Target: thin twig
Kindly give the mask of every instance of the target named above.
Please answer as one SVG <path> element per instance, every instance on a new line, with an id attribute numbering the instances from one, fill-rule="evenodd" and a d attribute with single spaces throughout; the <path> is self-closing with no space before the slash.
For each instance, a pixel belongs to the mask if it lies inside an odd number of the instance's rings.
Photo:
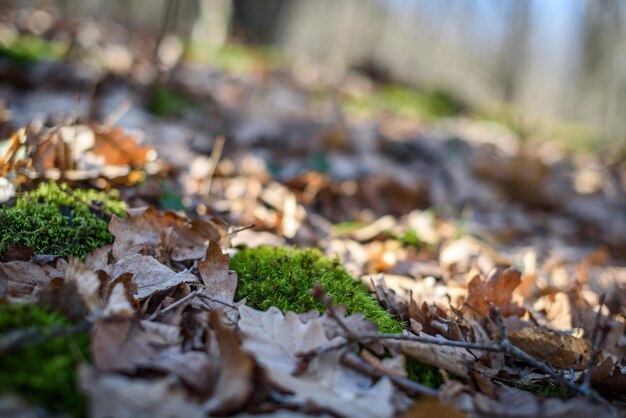
<path id="1" fill-rule="evenodd" d="M 0 355 L 23 347 L 37 345 L 41 344 L 58 337 L 75 334 L 89 329 L 91 324 L 83 322 L 70 327 L 51 327 L 46 329 L 38 328 L 24 328 L 14 330 L 4 335 L 0 339 Z"/>
<path id="2" fill-rule="evenodd" d="M 176 308 L 197 296 L 201 296 L 201 294 L 205 289 L 197 289 L 175 302 L 162 309 L 157 308 L 151 315 L 148 319 L 150 321 L 154 320 L 160 317 L 164 314 Z"/>
<path id="3" fill-rule="evenodd" d="M 236 306 L 220 300 L 209 296 L 205 294 L 203 294 L 199 295 L 200 298 L 208 300 L 225 306 L 235 310 L 238 311 L 238 307 Z"/>
<path id="4" fill-rule="evenodd" d="M 327 309 L 327 313 L 331 319 L 333 319 L 346 334 L 348 340 L 353 341 L 357 341 L 360 339 L 343 321 L 336 311 L 335 306 L 331 297 L 326 294 L 323 288 L 320 283 L 316 283 L 314 287 L 310 292 L 313 297 L 324 305 Z"/>
<path id="5" fill-rule="evenodd" d="M 594 328 L 590 339 L 592 346 L 588 361 L 584 378 L 582 385 L 584 388 L 591 389 L 591 371 L 601 350 L 601 347 L 606 337 L 606 332 L 601 336 L 598 335 L 601 327 L 600 321 L 602 316 L 602 309 L 605 300 L 605 296 L 603 293 L 599 299 L 599 305 L 597 314 L 595 319 Z"/>
<path id="6" fill-rule="evenodd" d="M 351 352 L 347 352 L 342 356 L 341 360 L 343 364 L 361 373 L 377 379 L 386 376 L 399 388 L 408 394 L 413 396 L 420 395 L 424 395 L 437 396 L 439 391 L 420 384 L 402 376 L 386 373 L 376 368 L 365 361 L 357 355 Z"/>
<path id="7" fill-rule="evenodd" d="M 225 143 L 225 139 L 223 135 L 218 135 L 215 140 L 213 148 L 210 156 L 211 166 L 210 170 L 207 176 L 207 194 L 210 195 L 213 176 L 222 153 L 224 144 Z"/>

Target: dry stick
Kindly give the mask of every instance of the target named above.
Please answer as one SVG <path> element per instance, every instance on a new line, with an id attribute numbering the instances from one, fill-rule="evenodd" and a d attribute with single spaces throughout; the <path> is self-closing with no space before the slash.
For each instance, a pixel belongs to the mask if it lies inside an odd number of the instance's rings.
<path id="1" fill-rule="evenodd" d="M 205 294 L 200 294 L 199 296 L 200 298 L 209 300 L 209 301 L 217 303 L 225 306 L 238 311 L 238 307 L 236 306 L 220 300 L 209 296 Z"/>
<path id="2" fill-rule="evenodd" d="M 382 371 L 377 369 L 365 361 L 357 355 L 348 351 L 342 356 L 341 360 L 343 364 L 357 371 L 375 378 L 380 378 L 386 376 L 397 386 L 410 395 L 425 395 L 436 396 L 438 395 L 438 391 L 420 384 L 409 379 L 401 376 L 385 373 Z"/>
<path id="3" fill-rule="evenodd" d="M 356 335 L 350 331 L 351 338 L 347 341 L 337 342 L 332 345 L 322 346 L 308 352 L 300 353 L 299 356 L 310 361 L 315 355 L 334 349 L 341 348 L 355 341 L 362 342 L 387 339 L 413 341 L 428 344 L 495 352 L 503 352 L 525 362 L 547 374 L 557 383 L 577 393 L 600 403 L 608 402 L 590 387 L 578 385 L 555 372 L 551 367 L 510 343 L 507 336 L 504 322 L 497 307 L 491 305 L 490 310 L 492 318 L 496 324 L 501 338 L 498 343 L 492 344 L 469 343 L 460 341 L 440 340 L 408 335 L 386 334 L 362 334 Z M 328 299 L 321 286 L 316 285 L 312 293 L 314 297 L 326 304 Z M 332 317 L 345 329 L 347 328 L 342 321 L 333 314 Z"/>
<path id="4" fill-rule="evenodd" d="M 90 323 L 83 322 L 70 327 L 51 327 L 47 330 L 39 328 L 27 328 L 17 329 L 6 334 L 0 338 L 0 355 L 8 352 L 25 346 L 29 346 L 41 344 L 58 337 L 75 334 L 90 329 Z"/>
<path id="5" fill-rule="evenodd" d="M 592 332 L 591 339 L 592 349 L 588 361 L 582 387 L 587 389 L 591 389 L 591 371 L 601 350 L 600 348 L 603 344 L 607 334 L 605 331 L 601 336 L 598 335 L 601 327 L 600 322 L 602 314 L 601 314 L 605 299 L 605 295 L 603 293 L 599 299 L 599 305 L 597 314 L 595 319 L 594 328 Z"/>
<path id="6" fill-rule="evenodd" d="M 208 183 L 207 186 L 207 194 L 210 195 L 211 188 L 213 176 L 222 153 L 224 144 L 225 143 L 225 139 L 223 135 L 218 135 L 215 140 L 213 148 L 210 156 L 211 166 L 210 172 L 208 173 L 207 178 Z"/>
<path id="7" fill-rule="evenodd" d="M 201 294 L 205 289 L 198 289 L 194 291 L 163 309 L 156 309 L 147 320 L 151 321 L 176 308 L 184 303 Z"/>

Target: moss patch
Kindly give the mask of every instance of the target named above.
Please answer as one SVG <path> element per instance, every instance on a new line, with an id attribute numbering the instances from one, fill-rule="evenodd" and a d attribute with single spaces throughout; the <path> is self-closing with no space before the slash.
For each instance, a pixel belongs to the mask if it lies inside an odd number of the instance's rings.
<path id="1" fill-rule="evenodd" d="M 50 254 L 83 257 L 94 249 L 113 241 L 113 236 L 108 232 L 107 224 L 111 214 L 124 215 L 125 206 L 114 193 L 106 193 L 93 190 L 72 190 L 66 185 L 58 185 L 54 183 L 43 183 L 35 190 L 19 198 L 14 206 L 0 209 L 0 254 L 6 252 L 9 246 L 32 247 L 35 254 Z"/>
<path id="2" fill-rule="evenodd" d="M 16 35 L 5 41 L 0 41 L 0 56 L 4 56 L 17 63 L 28 63 L 39 60 L 44 60 L 57 61 L 64 55 L 67 49 L 67 45 L 57 42 L 49 41 L 40 37 L 29 35 Z"/>
<path id="3" fill-rule="evenodd" d="M 406 367 L 409 379 L 429 387 L 436 388 L 440 387 L 444 382 L 443 378 L 438 368 L 424 364 L 410 357 L 407 357 L 406 362 Z"/>
<path id="4" fill-rule="evenodd" d="M 0 356 L 0 392 L 18 395 L 55 412 L 64 412 L 76 417 L 85 416 L 85 398 L 76 390 L 75 379 L 75 372 L 77 364 L 88 355 L 88 334 L 84 332 L 79 334 L 54 338 L 41 344 L 18 348 Z M 12 304 L 10 305 L 0 305 L 0 338 L 4 338 L 6 334 L 17 329 L 38 327 L 45 332 L 52 327 L 63 327 L 70 326 L 69 322 L 60 314 L 32 304 Z"/>
<path id="5" fill-rule="evenodd" d="M 316 282 L 320 283 L 337 304 L 345 305 L 349 313 L 363 312 L 367 319 L 377 324 L 383 333 L 400 333 L 404 326 L 395 319 L 371 297 L 365 286 L 346 272 L 338 261 L 325 257 L 317 250 L 307 249 L 300 250 L 294 249 L 261 247 L 241 250 L 231 261 L 231 268 L 237 272 L 239 278 L 236 298 L 247 298 L 247 305 L 257 309 L 266 310 L 273 305 L 285 311 L 289 310 L 300 313 L 315 309 L 323 312 L 326 308 L 309 294 Z"/>

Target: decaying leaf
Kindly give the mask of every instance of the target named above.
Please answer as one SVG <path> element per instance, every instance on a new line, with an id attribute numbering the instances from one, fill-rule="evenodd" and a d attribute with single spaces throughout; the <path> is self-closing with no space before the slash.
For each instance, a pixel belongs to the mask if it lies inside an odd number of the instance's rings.
<path id="1" fill-rule="evenodd" d="M 95 328 L 91 335 L 91 351 L 94 364 L 99 371 L 110 371 L 135 372 L 139 363 L 153 358 L 170 344 L 167 340 L 157 333 L 148 331 L 137 321 L 131 318 L 112 318 L 110 319 L 100 319 L 96 321 Z"/>
<path id="2" fill-rule="evenodd" d="M 220 356 L 219 362 L 220 368 L 214 392 L 211 397 L 203 406 L 207 412 L 223 414 L 240 410 L 252 395 L 255 389 L 261 391 L 265 389 L 261 387 L 255 387 L 257 370 L 255 363 L 251 355 L 243 351 L 234 330 L 225 326 L 217 311 L 211 311 L 211 323 L 216 333 L 217 342 L 219 346 Z"/>
<path id="3" fill-rule="evenodd" d="M 196 276 L 188 272 L 183 271 L 177 273 L 150 256 L 135 254 L 123 258 L 117 261 L 109 270 L 109 274 L 115 278 L 127 273 L 133 273 L 132 283 L 137 287 L 137 292 L 133 297 L 137 300 L 142 300 L 156 292 L 166 290 L 174 287 L 184 282 L 190 283 L 194 283 L 198 281 Z"/>
<path id="4" fill-rule="evenodd" d="M 434 345 L 415 341 L 401 341 L 401 348 L 403 353 L 423 363 L 431 365 L 440 368 L 458 376 L 468 377 L 468 367 L 475 359 L 466 349 L 455 347 Z M 440 336 L 437 338 L 424 333 L 419 333 L 419 337 L 445 340 Z"/>
<path id="5" fill-rule="evenodd" d="M 163 418 L 199 418 L 207 416 L 192 400 L 187 398 L 183 390 L 170 379 L 132 379 L 121 375 L 101 374 L 87 366 L 82 366 L 79 370 L 79 381 L 81 389 L 87 396 L 89 400 L 89 416 L 93 418 L 135 418 L 140 417 Z"/>
<path id="6" fill-rule="evenodd" d="M 516 315 L 521 316 L 525 311 L 522 307 L 515 305 L 512 301 L 512 294 L 514 290 L 521 282 L 521 273 L 518 269 L 510 268 L 505 269 L 497 268 L 490 273 L 484 283 L 477 274 L 472 278 L 468 285 L 467 297 L 461 309 L 462 313 L 470 311 L 482 316 L 489 316 L 489 306 L 491 303 L 500 308 L 501 315 L 506 316 Z"/>
<path id="7" fill-rule="evenodd" d="M 57 257 L 40 261 L 15 261 L 4 263 L 0 263 L 0 298 L 8 298 L 16 300 L 31 301 L 35 300 L 40 292 L 48 287 L 51 281 L 55 279 L 64 279 L 68 264 L 64 259 Z"/>
<path id="8" fill-rule="evenodd" d="M 510 334 L 509 338 L 512 343 L 529 354 L 546 362 L 557 368 L 568 369 L 583 370 L 587 365 L 590 348 L 586 340 L 568 335 L 559 334 L 536 327 L 527 327 Z"/>
<path id="9" fill-rule="evenodd" d="M 227 247 L 230 243 L 226 223 L 216 219 L 211 221 L 191 220 L 172 211 L 163 213 L 151 207 L 130 210 L 127 218 L 121 218 L 114 216 L 109 225 L 109 231 L 116 237 L 111 252 L 116 259 L 129 255 L 138 253 L 154 255 L 158 257 L 170 256 L 172 260 L 180 261 L 201 259 L 205 254 L 210 241 L 216 241 L 223 247 Z"/>
<path id="10" fill-rule="evenodd" d="M 74 283 L 78 292 L 81 297 L 84 304 L 89 311 L 92 312 L 98 309 L 102 308 L 103 302 L 99 292 L 100 288 L 100 281 L 96 273 L 95 273 L 77 259 L 71 259 L 65 276 L 66 283 Z"/>
<path id="11" fill-rule="evenodd" d="M 237 283 L 237 276 L 235 272 L 229 271 L 230 258 L 228 254 L 222 254 L 222 250 L 216 241 L 211 241 L 208 248 L 204 260 L 198 261 L 198 270 L 206 289 L 206 293 L 211 297 L 227 304 L 233 304 Z M 207 303 L 213 308 L 224 308 L 224 306 L 216 302 L 208 301 Z"/>
<path id="12" fill-rule="evenodd" d="M 391 404 L 392 385 L 386 377 L 373 386 L 371 380 L 341 365 L 339 361 L 341 353 L 335 351 L 318 356 L 310 363 L 306 372 L 297 376 L 292 375 L 299 362 L 298 353 L 313 349 L 328 342 L 320 319 L 311 319 L 304 323 L 292 311 L 284 315 L 276 308 L 272 307 L 265 313 L 243 306 L 239 308 L 241 317 L 239 325 L 243 335 L 243 348 L 250 353 L 265 370 L 274 385 L 293 394 L 294 398 L 301 401 L 307 401 L 331 411 L 341 416 L 378 417 L 387 417 L 393 415 L 393 408 Z"/>

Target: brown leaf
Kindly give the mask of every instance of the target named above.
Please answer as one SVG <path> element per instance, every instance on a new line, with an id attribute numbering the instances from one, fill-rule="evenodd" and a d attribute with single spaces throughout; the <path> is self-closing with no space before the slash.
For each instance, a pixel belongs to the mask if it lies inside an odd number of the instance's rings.
<path id="1" fill-rule="evenodd" d="M 588 361 L 590 348 L 588 342 L 581 338 L 577 338 L 570 335 L 559 334 L 543 329 L 536 327 L 528 327 L 512 333 L 509 336 L 510 341 L 516 346 L 531 355 L 544 361 L 557 368 L 581 370 L 585 369 Z"/>
<path id="2" fill-rule="evenodd" d="M 476 360 L 466 349 L 457 347 L 443 346 L 413 341 L 400 341 L 401 350 L 404 354 L 421 362 L 427 364 L 440 368 L 458 376 L 464 377 L 468 377 L 468 366 Z M 439 338 L 430 336 L 422 332 L 418 337 L 429 338 L 436 340 L 446 340 L 439 335 Z"/>
<path id="3" fill-rule="evenodd" d="M 168 346 L 168 341 L 159 334 L 145 330 L 141 324 L 131 318 L 113 318 L 109 319 L 98 319 L 95 330 L 91 335 L 91 351 L 94 364 L 99 371 L 108 371 L 135 372 L 139 363 L 155 357 L 160 351 Z"/>
<path id="4" fill-rule="evenodd" d="M 228 304 L 233 304 L 237 283 L 237 274 L 229 271 L 230 259 L 229 254 L 223 254 L 221 249 L 216 241 L 211 241 L 206 251 L 205 259 L 198 262 L 198 269 L 201 278 L 206 288 L 206 293 L 211 297 Z M 213 308 L 224 308 L 224 305 L 213 302 L 207 302 Z"/>
<path id="5" fill-rule="evenodd" d="M 163 418 L 203 418 L 207 415 L 190 399 L 186 397 L 184 392 L 169 379 L 152 380 L 140 379 L 133 379 L 123 376 L 98 373 L 88 366 L 81 366 L 79 370 L 79 383 L 82 391 L 88 396 L 89 416 L 93 418 L 135 418 L 140 417 Z"/>
<path id="6" fill-rule="evenodd" d="M 347 368 L 340 363 L 341 353 L 336 351 L 325 353 L 316 357 L 309 365 L 306 371 L 294 377 L 293 372 L 301 362 L 298 353 L 307 351 L 328 343 L 321 319 L 310 319 L 304 324 L 294 312 L 287 312 L 284 316 L 277 308 L 272 307 L 265 313 L 241 305 L 239 326 L 244 336 L 243 343 L 244 349 L 255 357 L 257 361 L 265 370 L 274 385 L 293 394 L 293 399 L 299 402 L 309 402 L 341 416 L 378 417 L 389 417 L 394 413 L 391 405 L 392 383 L 385 377 L 373 386 L 370 379 Z"/>
<path id="7" fill-rule="evenodd" d="M 521 273 L 518 269 L 510 268 L 505 269 L 497 268 L 490 273 L 485 282 L 482 281 L 478 275 L 474 276 L 468 285 L 468 291 L 466 299 L 461 309 L 462 312 L 472 311 L 480 316 L 489 316 L 489 306 L 491 303 L 500 308 L 501 315 L 506 316 L 516 315 L 522 316 L 526 310 L 512 303 L 512 294 L 514 290 L 521 282 Z"/>
<path id="8" fill-rule="evenodd" d="M 212 311 L 210 318 L 211 325 L 215 330 L 216 339 L 219 346 L 220 358 L 220 366 L 218 378 L 213 395 L 203 406 L 208 413 L 215 414 L 225 414 L 240 411 L 250 398 L 255 390 L 265 390 L 266 388 L 255 386 L 256 380 L 255 371 L 256 365 L 251 355 L 243 351 L 234 330 L 224 325 L 218 311 Z"/>
<path id="9" fill-rule="evenodd" d="M 117 127 L 110 127 L 102 125 L 91 126 L 95 134 L 95 141 L 91 150 L 92 153 L 104 159 L 105 165 L 119 165 L 130 166 L 134 168 L 140 168 L 145 167 L 146 163 L 156 158 L 156 152 L 150 147 L 143 147 L 139 145 L 134 137 L 125 133 L 124 129 Z"/>
<path id="10" fill-rule="evenodd" d="M 109 225 L 109 231 L 116 237 L 112 249 L 112 254 L 116 258 L 138 253 L 153 255 L 160 259 L 169 256 L 173 260 L 179 261 L 200 259 L 204 256 L 210 241 L 216 241 L 223 246 L 229 246 L 229 237 L 226 224 L 218 219 L 214 219 L 210 221 L 192 220 L 170 211 L 163 213 L 151 207 L 130 210 L 127 218 L 113 217 Z"/>
<path id="11" fill-rule="evenodd" d="M 196 276 L 188 272 L 175 272 L 152 257 L 135 254 L 118 260 L 115 265 L 110 268 L 110 276 L 117 278 L 122 274 L 133 273 L 132 283 L 137 286 L 137 292 L 133 297 L 137 300 L 145 299 L 154 293 L 172 288 L 184 282 L 193 283 L 198 281 Z"/>
<path id="12" fill-rule="evenodd" d="M 14 261 L 6 263 L 0 263 L 0 299 L 3 298 L 17 299 L 27 301 L 32 301 L 36 299 L 38 295 L 42 290 L 46 289 L 52 280 L 64 278 L 68 263 L 62 258 L 55 257 L 42 263 L 35 261 Z"/>

